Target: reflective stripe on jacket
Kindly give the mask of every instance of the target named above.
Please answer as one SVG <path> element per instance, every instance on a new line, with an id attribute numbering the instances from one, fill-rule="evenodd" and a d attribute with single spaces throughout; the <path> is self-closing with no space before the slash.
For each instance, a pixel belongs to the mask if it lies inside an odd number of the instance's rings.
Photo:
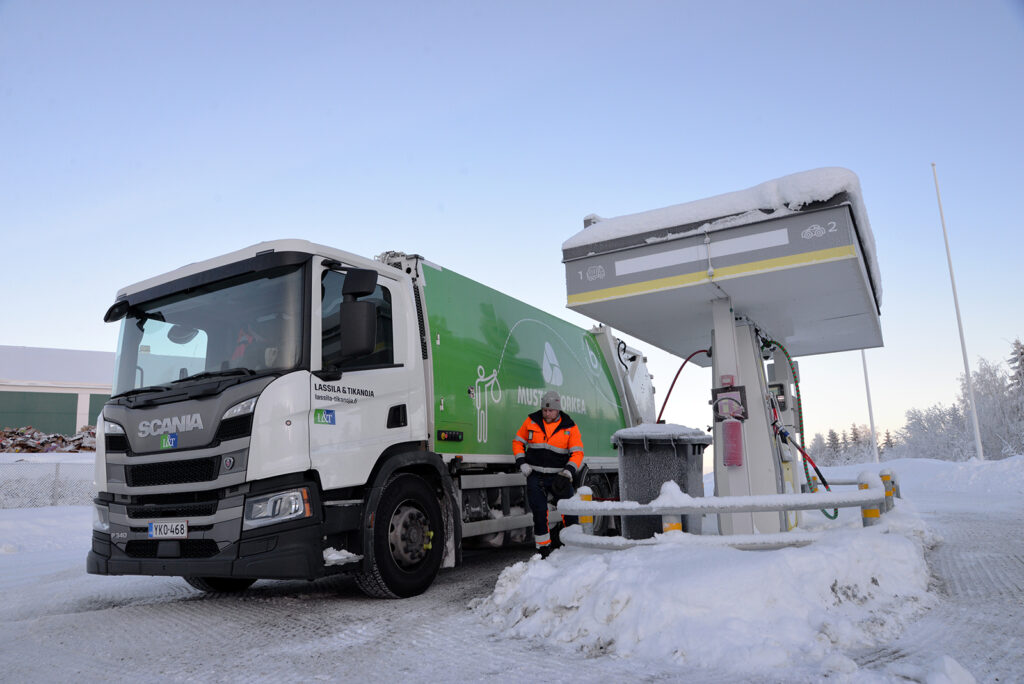
<path id="1" fill-rule="evenodd" d="M 580 469 L 584 455 L 582 439 L 579 429 L 570 416 L 563 412 L 559 412 L 559 419 L 552 423 L 545 423 L 541 411 L 537 411 L 526 418 L 513 440 L 513 452 L 516 457 L 516 466 L 526 463 L 542 472 L 556 472 L 568 468 L 574 473 Z"/>

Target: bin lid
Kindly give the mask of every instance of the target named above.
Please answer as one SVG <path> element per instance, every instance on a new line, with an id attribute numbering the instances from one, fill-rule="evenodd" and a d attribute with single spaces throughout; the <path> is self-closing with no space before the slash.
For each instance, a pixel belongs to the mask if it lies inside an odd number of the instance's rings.
<path id="1" fill-rule="evenodd" d="M 655 442 L 659 441 L 677 443 L 708 445 L 712 442 L 712 437 L 701 430 L 676 424 L 641 424 L 636 426 L 618 430 L 612 436 L 612 441 L 616 444 L 632 441 L 649 442 Z"/>

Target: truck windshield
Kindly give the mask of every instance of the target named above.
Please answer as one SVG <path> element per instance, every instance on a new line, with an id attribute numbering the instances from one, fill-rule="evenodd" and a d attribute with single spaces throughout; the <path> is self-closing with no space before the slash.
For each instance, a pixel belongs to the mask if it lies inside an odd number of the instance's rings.
<path id="1" fill-rule="evenodd" d="M 289 371 L 297 367 L 302 359 L 304 281 L 302 264 L 248 274 L 134 305 L 121 324 L 113 386 L 113 395 L 185 381 L 232 375 L 245 376 Z"/>

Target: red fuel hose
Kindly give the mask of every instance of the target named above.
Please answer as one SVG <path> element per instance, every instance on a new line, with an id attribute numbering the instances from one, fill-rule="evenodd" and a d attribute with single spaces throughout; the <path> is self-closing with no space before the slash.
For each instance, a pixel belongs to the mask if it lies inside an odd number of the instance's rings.
<path id="1" fill-rule="evenodd" d="M 706 348 L 695 352 L 688 356 L 683 362 L 676 374 L 667 393 L 660 412 L 659 413 L 656 422 L 660 423 L 666 406 L 675 384 L 685 364 L 696 355 L 700 353 L 710 354 Z"/>

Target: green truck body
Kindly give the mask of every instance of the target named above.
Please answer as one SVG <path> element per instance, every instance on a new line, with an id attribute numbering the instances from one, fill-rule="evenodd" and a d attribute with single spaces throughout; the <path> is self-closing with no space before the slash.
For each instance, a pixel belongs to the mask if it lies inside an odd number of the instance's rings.
<path id="1" fill-rule="evenodd" d="M 438 434 L 463 436 L 459 441 L 437 439 L 433 449 L 439 453 L 468 456 L 510 454 L 513 436 L 527 414 L 538 410 L 541 395 L 550 389 L 561 394 L 563 408 L 577 422 L 584 437 L 585 454 L 595 457 L 616 457 L 610 435 L 626 425 L 622 404 L 607 363 L 595 339 L 594 334 L 493 289 L 448 270 L 425 263 L 423 290 L 429 322 L 434 392 L 433 407 Z"/>

